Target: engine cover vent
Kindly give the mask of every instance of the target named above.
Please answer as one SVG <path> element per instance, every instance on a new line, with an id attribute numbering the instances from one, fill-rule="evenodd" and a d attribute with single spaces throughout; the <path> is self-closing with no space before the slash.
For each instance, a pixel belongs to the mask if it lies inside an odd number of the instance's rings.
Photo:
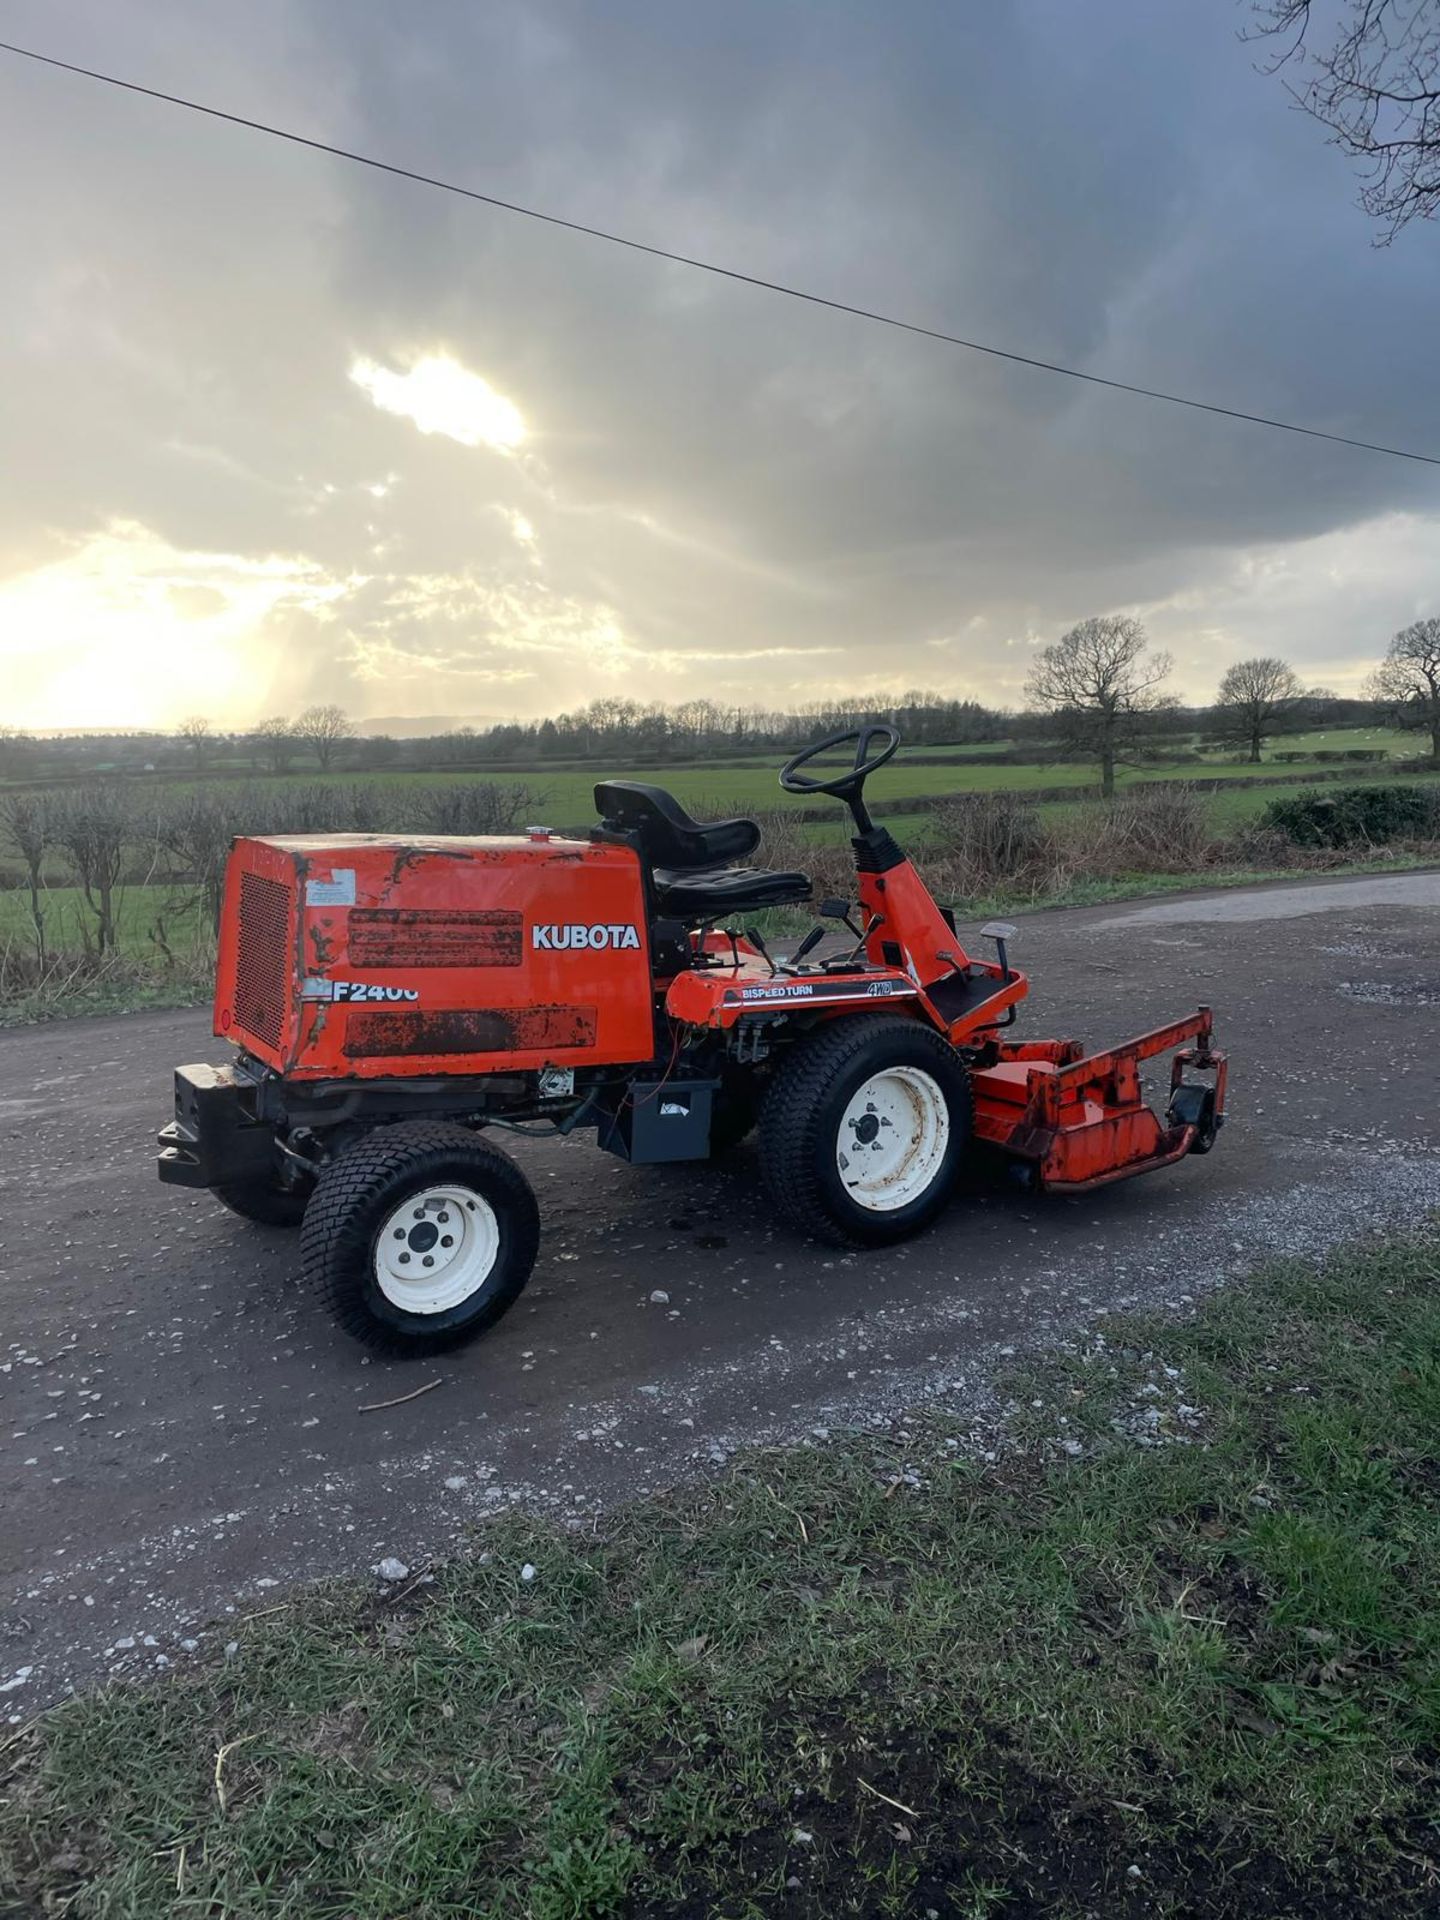
<path id="1" fill-rule="evenodd" d="M 240 878 L 238 930 L 234 1003 L 236 1025 L 268 1046 L 278 1049 L 283 1039 L 291 972 L 288 953 L 292 903 L 292 891 L 283 883 L 253 871 L 244 871 Z"/>

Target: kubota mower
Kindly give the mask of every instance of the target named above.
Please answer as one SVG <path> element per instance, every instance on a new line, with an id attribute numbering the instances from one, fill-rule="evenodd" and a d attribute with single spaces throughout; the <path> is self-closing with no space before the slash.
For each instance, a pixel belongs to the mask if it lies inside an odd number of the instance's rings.
<path id="1" fill-rule="evenodd" d="M 523 836 L 404 838 L 370 834 L 237 839 L 229 863 L 221 928 L 214 1031 L 237 1047 L 227 1064 L 178 1070 L 175 1121 L 161 1133 L 161 1180 L 211 1189 L 238 1214 L 271 1225 L 300 1225 L 303 1267 L 349 1331 L 373 1345 L 417 1352 L 456 1345 L 491 1325 L 519 1296 L 537 1255 L 540 1216 L 521 1168 L 491 1143 L 496 1130 L 559 1135 L 594 1127 L 601 1147 L 635 1163 L 706 1159 L 759 1126 L 759 1166 L 775 1204 L 799 1230 L 842 1245 L 877 1246 L 914 1234 L 937 1218 L 971 1144 L 984 1142 L 1034 1186 L 1071 1194 L 1210 1150 L 1223 1119 L 1226 1060 L 1212 1045 L 1208 1008 L 1096 1056 L 1070 1041 L 1016 1043 L 1005 1038 L 1028 983 L 1008 962 L 1009 926 L 990 925 L 996 959 L 973 958 L 903 852 L 866 811 L 864 784 L 900 745 L 894 728 L 878 723 L 822 741 L 789 759 L 779 777 L 787 793 L 837 796 L 853 814 L 858 908 L 831 899 L 789 959 L 774 958 L 749 920 L 812 895 L 806 875 L 745 867 L 761 836 L 752 820 L 697 823 L 662 789 L 624 780 L 596 786 L 600 824 L 581 840 L 536 827 Z M 1169 1103 L 1163 1120 L 1141 1098 L 1140 1062 L 1173 1053 Z M 849 933 L 843 948 L 815 957 L 828 921 Z M 854 744 L 839 772 L 821 756 Z"/>

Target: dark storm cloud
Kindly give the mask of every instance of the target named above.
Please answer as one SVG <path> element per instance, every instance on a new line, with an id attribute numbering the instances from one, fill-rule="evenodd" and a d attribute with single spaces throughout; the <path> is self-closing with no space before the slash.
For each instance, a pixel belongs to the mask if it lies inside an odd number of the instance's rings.
<path id="1" fill-rule="evenodd" d="M 140 523 L 183 552 L 295 555 L 357 585 L 321 614 L 278 605 L 255 642 L 259 707 L 357 678 L 345 696 L 373 711 L 538 709 L 608 688 L 669 697 L 716 688 L 767 700 L 823 684 L 935 680 L 1015 696 L 1027 636 L 1108 604 L 1142 605 L 1201 685 L 1238 652 L 1297 649 L 1312 679 L 1355 662 L 1440 588 L 1432 537 L 1440 486 L 1425 470 L 1108 394 L 871 327 L 47 75 L 3 71 L 7 135 L 40 159 L 32 194 L 1 216 L 20 291 L 5 312 L 7 470 L 2 565 L 18 572 L 114 518 Z M 1229 9 L 877 8 L 868 5 L 430 4 L 420 11 L 351 0 L 270 0 L 254 10 L 157 5 L 139 33 L 101 8 L 21 8 L 15 35 L 569 216 L 1099 372 L 1406 444 L 1440 445 L 1432 340 L 1440 257 L 1428 231 L 1374 251 L 1342 162 L 1252 67 Z M 346 373 L 357 355 L 397 369 L 430 350 L 444 350 L 516 403 L 532 431 L 517 457 L 458 444 L 373 408 Z M 1379 520 L 1375 545 L 1344 531 Z"/>

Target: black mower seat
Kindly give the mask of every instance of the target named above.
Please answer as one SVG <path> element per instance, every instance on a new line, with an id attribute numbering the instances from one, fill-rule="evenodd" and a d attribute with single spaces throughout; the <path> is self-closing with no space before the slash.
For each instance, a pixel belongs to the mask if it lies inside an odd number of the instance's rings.
<path id="1" fill-rule="evenodd" d="M 757 912 L 766 908 L 806 901 L 811 897 L 812 881 L 804 873 L 742 868 L 723 868 L 708 872 L 682 872 L 655 867 L 653 875 L 660 912 L 689 921 L 727 918 Z"/>
<path id="2" fill-rule="evenodd" d="M 696 822 L 672 796 L 660 788 L 636 782 L 620 781 L 598 784 L 593 792 L 597 809 L 606 828 L 636 834 L 651 865 L 678 871 L 713 868 L 753 853 L 760 843 L 760 829 L 752 819 L 736 818 L 708 823 Z"/>
<path id="3" fill-rule="evenodd" d="M 666 790 L 638 782 L 614 781 L 595 786 L 595 803 L 605 828 L 635 835 L 652 872 L 659 911 L 690 921 L 731 917 L 810 899 L 812 883 L 806 874 L 725 865 L 754 852 L 762 838 L 757 823 L 745 817 L 707 823 L 696 822 Z"/>

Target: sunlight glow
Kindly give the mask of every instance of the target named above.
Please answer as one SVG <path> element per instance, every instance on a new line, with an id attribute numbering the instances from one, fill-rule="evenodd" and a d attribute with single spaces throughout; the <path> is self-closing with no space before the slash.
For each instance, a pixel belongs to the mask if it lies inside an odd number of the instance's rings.
<path id="1" fill-rule="evenodd" d="M 348 375 L 381 409 L 410 419 L 423 434 L 443 434 L 470 448 L 483 445 L 508 455 L 528 436 L 525 422 L 515 404 L 449 355 L 435 354 L 420 357 L 402 374 L 366 358 L 355 359 Z"/>
<path id="2" fill-rule="evenodd" d="M 118 521 L 78 544 L 63 558 L 0 582 L 0 633 L 4 633 L 9 719 L 27 726 L 118 727 L 173 723 L 189 711 L 226 716 L 253 708 L 262 635 L 270 618 L 289 612 L 327 620 L 336 601 L 355 589 L 355 579 L 336 579 L 308 560 L 285 556 L 257 557 L 177 549 L 154 531 L 133 522 Z"/>

